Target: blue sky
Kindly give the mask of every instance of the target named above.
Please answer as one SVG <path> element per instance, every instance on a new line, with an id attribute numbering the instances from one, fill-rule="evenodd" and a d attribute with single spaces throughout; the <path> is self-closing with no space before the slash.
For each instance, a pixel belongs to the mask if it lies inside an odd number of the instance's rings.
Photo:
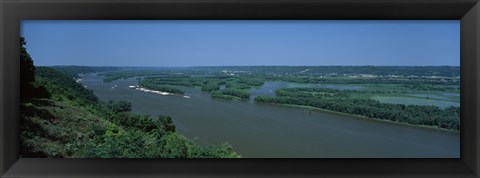
<path id="1" fill-rule="evenodd" d="M 430 66 L 447 65 L 460 66 L 460 24 L 459 20 L 425 21 L 300 21 L 66 21 L 24 20 L 21 24 L 21 35 L 27 39 L 27 49 L 34 61 L 35 65 L 43 66 L 60 65 L 104 66 L 145 66 L 182 67 L 186 66 L 285 65 L 303 66 L 326 65 L 371 65 Z"/>

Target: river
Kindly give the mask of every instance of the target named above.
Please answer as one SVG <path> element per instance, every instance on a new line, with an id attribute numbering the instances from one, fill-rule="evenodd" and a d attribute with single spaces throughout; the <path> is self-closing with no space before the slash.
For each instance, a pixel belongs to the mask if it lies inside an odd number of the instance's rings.
<path id="1" fill-rule="evenodd" d="M 203 145 L 221 144 L 227 142 L 233 146 L 235 152 L 247 158 L 460 158 L 460 137 L 458 132 L 447 131 L 436 129 L 419 127 L 360 118 L 316 110 L 308 110 L 295 107 L 255 103 L 252 98 L 248 101 L 229 101 L 214 99 L 197 89 L 188 87 L 176 87 L 184 90 L 189 99 L 179 96 L 164 96 L 131 89 L 127 86 L 137 84 L 137 80 L 133 78 L 104 83 L 103 77 L 92 74 L 82 77 L 82 84 L 93 91 L 102 101 L 115 100 L 126 100 L 132 103 L 134 113 L 156 116 L 160 114 L 171 116 L 177 128 L 178 132 L 192 139 L 197 143 Z M 274 95 L 274 90 L 280 87 L 286 87 L 285 83 L 279 82 L 266 82 L 262 87 L 251 90 L 252 97 L 260 95 Z"/>

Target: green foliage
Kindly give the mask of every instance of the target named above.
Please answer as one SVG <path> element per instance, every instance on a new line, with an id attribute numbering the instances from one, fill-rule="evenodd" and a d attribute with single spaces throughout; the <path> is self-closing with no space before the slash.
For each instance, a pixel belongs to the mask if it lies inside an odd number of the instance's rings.
<path id="1" fill-rule="evenodd" d="M 158 134 L 163 135 L 169 132 L 175 132 L 175 126 L 171 118 L 168 116 L 159 115 L 158 119 L 156 120 L 151 119 L 148 115 L 142 116 L 129 113 L 119 113 L 111 116 L 110 121 L 118 125 L 120 125 L 124 128 L 128 130 L 141 130 L 147 133 L 152 133 L 154 132 Z"/>
<path id="2" fill-rule="evenodd" d="M 205 85 L 204 84 L 201 88 L 201 91 L 208 92 L 210 92 L 215 91 L 220 89 L 219 85 L 214 83 L 209 83 Z"/>
<path id="3" fill-rule="evenodd" d="M 202 78 L 193 78 L 189 76 L 179 75 L 167 75 L 169 76 L 161 77 L 146 77 L 144 80 L 145 82 L 158 84 L 161 85 L 165 85 L 184 86 L 190 87 L 197 86 L 202 86 L 203 84 L 202 85 L 203 80 L 200 79 Z"/>
<path id="4" fill-rule="evenodd" d="M 93 94 L 93 91 L 85 88 L 80 84 L 76 82 L 71 78 L 65 75 L 61 72 L 49 67 L 36 67 L 36 82 L 35 80 L 36 85 L 45 87 L 52 96 L 52 98 L 56 100 L 65 101 L 69 100 L 74 101 L 79 104 L 93 104 L 98 102 L 98 98 Z"/>
<path id="5" fill-rule="evenodd" d="M 352 99 L 348 96 L 362 91 L 340 90 L 313 88 L 290 88 L 277 90 L 277 97 L 265 96 L 259 96 L 255 98 L 255 102 L 284 104 L 310 106 L 333 111 L 363 116 L 376 119 L 387 120 L 411 124 L 418 125 L 425 125 L 448 129 L 456 130 L 460 129 L 460 107 L 451 107 L 443 109 L 433 106 L 408 105 L 381 103 L 375 100 L 367 99 Z M 327 92 L 331 94 L 317 94 L 320 93 L 324 93 Z"/>
<path id="6" fill-rule="evenodd" d="M 132 106 L 130 102 L 126 101 L 115 101 L 111 100 L 108 102 L 108 106 L 112 111 L 117 112 L 127 112 L 132 110 Z"/>
<path id="7" fill-rule="evenodd" d="M 106 77 L 104 81 L 109 81 L 123 77 L 148 76 L 149 74 L 154 76 L 145 77 L 139 81 L 139 85 L 146 88 L 173 93 L 183 94 L 183 91 L 169 86 L 200 87 L 202 91 L 211 93 L 220 90 L 220 85 L 226 84 L 226 88 L 233 89 L 249 89 L 252 87 L 261 86 L 265 80 L 265 78 L 254 75 L 238 76 L 230 76 L 223 74 L 217 74 L 213 75 L 204 71 L 197 71 L 187 70 L 180 74 L 175 71 L 175 73 L 168 73 L 169 70 L 159 69 L 159 71 L 139 71 L 135 70 L 129 71 L 123 71 L 109 72 L 105 74 Z M 229 98 L 217 94 L 213 97 L 217 97 Z M 244 98 L 243 93 L 242 96 L 236 96 L 242 98 Z M 230 94 L 221 94 L 225 96 Z M 239 92 L 235 92 L 237 95 Z"/>
<path id="8" fill-rule="evenodd" d="M 249 98 L 250 94 L 250 93 L 244 90 L 237 89 L 233 89 L 227 88 L 228 89 L 220 90 L 221 94 L 225 95 L 229 95 L 234 96 L 241 98 Z"/>
<path id="9" fill-rule="evenodd" d="M 417 76 L 434 76 L 453 77 L 460 76 L 460 66 L 215 66 L 213 67 L 192 67 L 191 70 L 202 70 L 211 72 L 218 71 L 232 71 L 230 72 L 242 71 L 242 73 L 261 74 L 294 74 L 317 75 L 324 75 L 328 74 L 333 75 L 340 75 L 347 74 L 345 75 L 367 74 L 388 76 L 389 75 L 408 76 L 412 75 Z M 242 74 L 239 72 L 235 73 L 238 74 Z"/>
<path id="10" fill-rule="evenodd" d="M 235 96 L 225 95 L 220 92 L 221 91 L 215 91 L 211 93 L 211 96 L 214 98 L 228 100 L 237 100 L 242 98 L 240 98 Z"/>
<path id="11" fill-rule="evenodd" d="M 189 139 L 183 136 L 176 133 L 170 133 L 161 138 L 162 145 L 163 145 L 161 149 L 162 151 L 162 157 L 167 158 L 186 158 L 190 156 L 188 155 L 191 155 L 193 144 Z"/>
<path id="12" fill-rule="evenodd" d="M 192 148 L 191 153 L 188 157 L 195 158 L 240 158 L 240 155 L 236 154 L 233 150 L 232 146 L 226 143 L 219 146 L 208 146 L 204 147 L 196 146 Z"/>
<path id="13" fill-rule="evenodd" d="M 175 132 L 176 130 L 176 128 L 171 117 L 162 115 L 159 115 L 157 122 L 158 122 L 164 127 L 165 131 L 170 132 Z"/>
<path id="14" fill-rule="evenodd" d="M 184 94 L 184 91 L 183 91 L 179 89 L 167 86 L 162 85 L 160 84 L 154 83 L 149 80 L 140 80 L 138 84 L 139 86 L 144 87 L 148 89 L 165 92 L 177 94 Z"/>
<path id="15" fill-rule="evenodd" d="M 228 88 L 219 91 L 215 91 L 211 93 L 211 96 L 214 98 L 228 100 L 234 100 L 245 99 L 249 98 L 250 94 L 247 91 L 239 89 L 234 89 Z"/>
<path id="16" fill-rule="evenodd" d="M 152 76 L 157 76 L 166 75 L 166 72 L 162 71 L 148 70 L 143 69 L 141 70 L 127 70 L 111 71 L 104 74 L 101 74 L 105 76 L 105 77 L 103 81 L 106 82 L 111 82 L 115 80 L 121 79 L 125 79 L 133 77 Z"/>
<path id="17" fill-rule="evenodd" d="M 79 75 L 90 73 L 105 72 L 120 70 L 120 68 L 116 67 L 100 67 L 82 66 L 54 66 L 50 67 L 52 68 L 63 73 L 69 77 L 74 78 L 79 78 Z"/>
<path id="18" fill-rule="evenodd" d="M 104 135 L 95 137 L 95 139 L 88 143 L 83 153 L 85 158 L 144 158 L 144 145 L 143 140 L 144 134 L 140 131 L 126 131 L 115 125 L 110 125 L 107 127 L 107 131 Z"/>
<path id="19" fill-rule="evenodd" d="M 22 146 L 22 156 L 27 157 L 94 158 L 172 158 L 181 157 L 185 158 L 206 157 L 212 158 L 231 157 L 240 157 L 231 149 L 230 145 L 212 146 L 206 147 L 197 145 L 187 138 L 176 133 L 173 121 L 170 117 L 161 115 L 155 121 L 148 116 L 142 116 L 133 114 L 126 112 L 117 113 L 109 110 L 108 104 L 100 105 L 101 116 L 82 106 L 76 106 L 62 101 L 40 100 L 30 100 L 30 102 L 22 104 L 22 126 L 21 130 Z"/>
<path id="20" fill-rule="evenodd" d="M 48 100 L 49 99 L 27 99 L 21 106 L 21 129 L 21 133 L 20 137 L 22 146 L 21 153 L 25 157 L 79 157 L 78 151 L 83 150 L 86 143 L 97 134 L 92 128 L 99 130 L 105 130 L 105 125 L 109 122 L 102 118 L 90 113 L 82 107 L 75 106 L 65 102 Z"/>
<path id="21" fill-rule="evenodd" d="M 20 37 L 20 60 L 21 80 L 21 86 L 26 87 L 28 87 L 33 81 L 34 83 L 35 68 L 33 65 L 33 61 L 26 49 L 25 47 L 26 43 L 25 39 L 22 37 Z"/>
<path id="22" fill-rule="evenodd" d="M 31 57 L 27 51 L 25 46 L 26 42 L 24 38 L 20 36 L 20 96 L 23 98 L 30 98 L 35 96 L 37 92 L 37 90 L 41 90 L 43 89 L 38 89 L 32 85 L 35 79 L 35 68 L 33 65 L 33 61 Z"/>

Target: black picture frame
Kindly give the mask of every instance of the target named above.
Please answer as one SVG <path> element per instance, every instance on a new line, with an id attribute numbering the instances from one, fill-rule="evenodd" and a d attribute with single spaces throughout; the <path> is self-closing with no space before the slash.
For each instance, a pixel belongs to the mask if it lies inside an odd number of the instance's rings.
<path id="1" fill-rule="evenodd" d="M 479 146 L 480 84 L 479 80 L 480 58 L 480 3 L 476 0 L 243 0 L 114 0 L 0 0 L 0 39 L 1 43 L 0 78 L 0 177 L 241 177 L 479 177 Z M 461 20 L 461 135 L 461 159 L 455 159 L 43 159 L 19 158 L 19 64 L 20 20 L 50 20 L 107 20 L 120 19 L 124 20 L 179 19 L 195 20 L 199 19 L 238 20 L 309 20 L 313 19 L 336 20 Z"/>

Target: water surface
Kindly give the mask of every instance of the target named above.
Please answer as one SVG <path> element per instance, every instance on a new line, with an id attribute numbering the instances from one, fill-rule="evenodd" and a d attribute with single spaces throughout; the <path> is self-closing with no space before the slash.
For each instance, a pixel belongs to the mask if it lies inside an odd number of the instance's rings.
<path id="1" fill-rule="evenodd" d="M 171 116 L 179 132 L 203 145 L 220 144 L 227 142 L 231 144 L 236 152 L 244 157 L 251 158 L 358 158 L 427 158 L 431 157 L 454 158 L 459 158 L 460 139 L 459 134 L 454 132 L 391 123 L 359 118 L 315 110 L 308 110 L 299 108 L 276 105 L 254 103 L 252 99 L 248 101 L 229 101 L 213 99 L 198 89 L 186 87 L 180 87 L 190 99 L 179 96 L 163 96 L 127 88 L 131 85 L 136 85 L 137 79 L 116 80 L 110 83 L 103 83 L 103 77 L 94 75 L 85 75 L 82 83 L 92 90 L 102 101 L 115 100 L 126 100 L 132 103 L 133 113 L 155 115 L 162 114 Z M 260 95 L 274 95 L 274 90 L 283 87 L 288 87 L 288 83 L 278 82 L 267 82 L 263 86 L 251 90 L 252 97 Z M 116 89 L 111 87 L 117 85 Z"/>

